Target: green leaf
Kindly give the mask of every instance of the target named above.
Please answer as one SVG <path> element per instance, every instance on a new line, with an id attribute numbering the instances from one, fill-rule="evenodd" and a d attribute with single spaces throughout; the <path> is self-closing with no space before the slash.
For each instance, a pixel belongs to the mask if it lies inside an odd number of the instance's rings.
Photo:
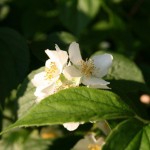
<path id="1" fill-rule="evenodd" d="M 9 94 L 10 90 L 11 90 L 17 86 L 17 84 L 23 80 L 27 72 L 29 64 L 29 50 L 26 42 L 20 34 L 13 30 L 8 28 L 0 28 L 0 58 L 1 62 L 0 75 L 0 89 L 1 93 L 0 95 L 0 99 L 4 99 L 7 94 Z"/>
<path id="2" fill-rule="evenodd" d="M 85 87 L 79 87 L 77 88 L 72 88 L 64 90 L 50 96 L 49 96 L 33 107 L 31 109 L 27 110 L 28 112 L 24 115 L 12 125 L 5 130 L 4 132 L 16 127 L 31 126 L 49 125 L 52 124 L 62 124 L 66 122 L 78 122 L 83 121 L 85 122 L 98 120 L 103 119 L 125 118 L 134 116 L 134 114 L 132 110 L 115 94 L 109 91 L 100 90 L 92 89 Z"/>
<path id="3" fill-rule="evenodd" d="M 103 150 L 138 150 L 149 150 L 150 148 L 150 124 L 146 125 L 137 120 L 133 119 L 129 119 L 131 120 L 127 120 L 121 123 L 115 128 L 114 129 L 106 141 L 106 143 L 103 148 Z"/>
<path id="4" fill-rule="evenodd" d="M 0 92 L 1 90 L 0 98 L 0 102 L 3 109 L 4 107 L 4 102 L 6 98 L 7 95 L 8 97 L 12 89 L 16 88 L 17 86 L 24 78 L 25 77 L 28 70 L 29 64 L 29 50 L 27 44 L 27 43 L 23 37 L 20 34 L 13 30 L 8 28 L 0 28 L 0 60 L 1 64 L 0 71 Z M 0 118 L 2 118 L 2 112 L 0 112 Z M 0 131 L 1 129 L 1 122 L 0 124 Z"/>
<path id="5" fill-rule="evenodd" d="M 90 0 L 86 0 L 82 1 L 78 0 L 71 0 L 73 1 L 67 0 L 61 0 L 60 7 L 60 17 L 63 24 L 71 31 L 76 35 L 79 35 L 81 32 L 95 16 L 97 13 L 99 9 L 101 2 L 102 1 L 96 0 L 94 1 Z"/>
<path id="6" fill-rule="evenodd" d="M 36 97 L 34 96 L 35 88 L 32 83 L 33 82 L 30 82 L 32 78 L 33 80 L 34 75 L 44 70 L 44 67 L 42 67 L 36 70 L 31 72 L 23 82 L 18 89 L 17 94 L 17 99 L 19 108 L 18 111 L 18 118 L 19 118 L 26 114 L 30 108 L 31 108 L 35 105 L 35 101 Z"/>
<path id="7" fill-rule="evenodd" d="M 142 136 L 141 140 L 142 138 L 142 142 L 140 146 L 140 150 L 149 150 L 150 148 L 150 124 L 148 125 L 143 128 L 143 132 Z"/>

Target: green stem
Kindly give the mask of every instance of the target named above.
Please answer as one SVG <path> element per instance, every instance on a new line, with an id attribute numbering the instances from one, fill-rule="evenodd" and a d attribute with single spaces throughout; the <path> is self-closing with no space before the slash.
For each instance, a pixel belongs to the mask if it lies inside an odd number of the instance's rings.
<path id="1" fill-rule="evenodd" d="M 137 115 L 134 115 L 136 116 L 134 117 L 145 124 L 149 124 L 150 122 L 150 120 L 146 120 L 142 118 Z"/>

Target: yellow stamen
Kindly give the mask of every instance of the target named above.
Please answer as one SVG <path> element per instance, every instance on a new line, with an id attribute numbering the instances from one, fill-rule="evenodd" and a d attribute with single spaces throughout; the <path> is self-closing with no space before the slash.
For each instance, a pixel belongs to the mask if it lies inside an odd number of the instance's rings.
<path id="1" fill-rule="evenodd" d="M 65 81 L 62 83 L 59 79 L 56 83 L 57 87 L 57 91 L 58 91 L 72 87 L 75 87 L 75 84 L 71 82 L 67 81 Z"/>
<path id="2" fill-rule="evenodd" d="M 88 147 L 89 150 L 101 150 L 100 146 L 95 144 L 90 144 Z"/>
<path id="3" fill-rule="evenodd" d="M 94 64 L 92 59 L 91 59 L 84 61 L 82 59 L 81 64 L 81 73 L 88 77 L 90 77 L 92 74 L 94 70 Z"/>
<path id="4" fill-rule="evenodd" d="M 51 62 L 50 67 L 51 68 L 46 67 L 45 70 L 46 73 L 45 78 L 48 79 L 52 79 L 55 75 L 55 74 L 58 70 L 57 66 L 56 66 L 55 62 Z"/>

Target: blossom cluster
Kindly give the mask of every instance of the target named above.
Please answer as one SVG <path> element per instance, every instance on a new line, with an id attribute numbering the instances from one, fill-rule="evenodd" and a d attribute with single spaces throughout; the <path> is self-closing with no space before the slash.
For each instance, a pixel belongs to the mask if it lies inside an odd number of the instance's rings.
<path id="1" fill-rule="evenodd" d="M 76 87 L 82 84 L 88 87 L 95 88 L 109 89 L 108 84 L 110 83 L 102 79 L 108 72 L 108 70 L 110 67 L 112 63 L 113 58 L 112 55 L 108 54 L 96 55 L 89 59 L 83 60 L 81 54 L 79 46 L 79 44 L 75 42 L 72 42 L 69 47 L 68 52 L 68 54 L 66 51 L 62 50 L 58 47 L 58 45 L 55 46 L 56 50 L 45 50 L 45 52 L 48 56 L 50 58 L 46 61 L 45 66 L 45 70 L 35 75 L 33 79 L 32 80 L 33 85 L 37 88 L 34 94 L 37 98 L 35 103 L 38 103 L 43 99 L 48 96 L 53 94 L 61 90 L 72 87 Z M 65 123 L 64 125 L 68 130 L 72 130 L 76 129 L 79 125 L 79 123 Z"/>

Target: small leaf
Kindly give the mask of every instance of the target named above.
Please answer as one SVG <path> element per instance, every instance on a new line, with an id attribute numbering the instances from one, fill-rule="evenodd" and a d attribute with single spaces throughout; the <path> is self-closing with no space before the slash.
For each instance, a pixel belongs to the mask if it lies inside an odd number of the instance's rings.
<path id="1" fill-rule="evenodd" d="M 43 125 L 58 124 L 62 124 L 66 122 L 78 122 L 83 121 L 85 122 L 98 120 L 102 119 L 106 119 L 123 118 L 132 117 L 134 114 L 132 110 L 115 94 L 109 91 L 100 90 L 92 89 L 85 87 L 79 87 L 77 88 L 72 88 L 64 90 L 61 91 L 46 98 L 32 108 L 28 110 L 28 112 L 24 115 L 12 125 L 5 130 L 4 132 L 11 129 L 16 127 L 29 126 L 38 126 Z"/>
<path id="2" fill-rule="evenodd" d="M 127 120 L 121 123 L 115 128 L 114 129 L 106 141 L 106 143 L 103 148 L 103 150 L 138 150 L 149 150 L 150 148 L 150 125 L 146 125 L 139 121 L 134 119 L 129 119 L 131 120 Z"/>

